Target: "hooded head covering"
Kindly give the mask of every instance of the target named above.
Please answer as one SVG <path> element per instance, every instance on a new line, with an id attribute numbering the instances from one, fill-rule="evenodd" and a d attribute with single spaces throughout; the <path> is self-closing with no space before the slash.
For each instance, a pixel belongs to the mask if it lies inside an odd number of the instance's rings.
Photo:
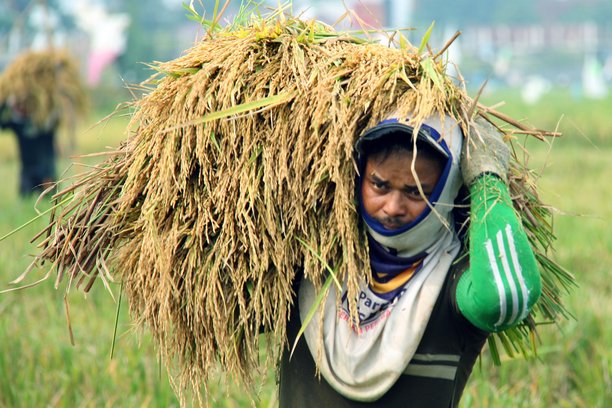
<path id="1" fill-rule="evenodd" d="M 358 189 L 359 205 L 361 214 L 371 237 L 380 244 L 392 250 L 402 257 L 412 257 L 426 255 L 427 250 L 452 224 L 452 215 L 453 205 L 462 183 L 459 167 L 459 160 L 462 142 L 462 133 L 457 123 L 449 117 L 442 117 L 435 115 L 426 119 L 419 129 L 416 135 L 417 140 L 427 144 L 437 150 L 445 160 L 440 178 L 429 199 L 429 205 L 414 221 L 398 229 L 392 230 L 386 229 L 366 212 L 361 199 L 361 189 Z M 355 147 L 360 176 L 358 184 L 360 187 L 367 159 L 368 149 L 375 144 L 384 143 L 390 135 L 405 134 L 406 138 L 416 145 L 414 138 L 414 128 L 396 117 L 390 117 L 365 132 L 358 140 Z"/>
<path id="2" fill-rule="evenodd" d="M 346 284 L 341 295 L 341 302 L 337 302 L 333 284 L 326 302 L 316 309 L 316 314 L 304 331 L 304 336 L 323 376 L 336 391 L 348 398 L 360 401 L 373 401 L 385 394 L 407 367 L 420 342 L 449 269 L 459 251 L 460 244 L 452 225 L 452 211 L 455 198 L 462 183 L 459 168 L 462 134 L 456 122 L 449 117 L 432 116 L 418 129 L 416 137 L 427 142 L 441 153 L 446 159 L 442 174 L 430 198 L 430 207 L 411 223 L 395 230 L 388 230 L 366 213 L 360 200 L 361 212 L 369 233 L 370 255 L 373 273 L 372 283 L 362 282 L 357 299 L 348 299 Z M 361 174 L 365 166 L 368 146 L 382 141 L 387 135 L 401 133 L 412 139 L 415 129 L 396 118 L 391 117 L 365 132 L 355 146 Z M 305 279 L 301 282 L 298 299 L 301 318 L 304 322 L 317 300 L 317 293 L 311 282 Z M 359 322 L 351 320 L 349 303 L 355 303 L 359 316 Z"/>

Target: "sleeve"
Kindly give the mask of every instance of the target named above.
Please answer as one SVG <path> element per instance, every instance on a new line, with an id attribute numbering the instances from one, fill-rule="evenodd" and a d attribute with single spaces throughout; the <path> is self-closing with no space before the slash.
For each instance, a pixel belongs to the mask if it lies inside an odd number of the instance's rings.
<path id="1" fill-rule="evenodd" d="M 517 324 L 525 318 L 541 294 L 541 282 L 540 275 L 531 246 L 514 210 L 506 184 L 497 176 L 485 173 L 476 179 L 470 187 L 471 203 L 471 216 L 469 232 L 469 245 L 470 267 L 460 278 L 456 290 L 456 301 L 462 315 L 478 328 L 491 332 L 502 331 Z"/>

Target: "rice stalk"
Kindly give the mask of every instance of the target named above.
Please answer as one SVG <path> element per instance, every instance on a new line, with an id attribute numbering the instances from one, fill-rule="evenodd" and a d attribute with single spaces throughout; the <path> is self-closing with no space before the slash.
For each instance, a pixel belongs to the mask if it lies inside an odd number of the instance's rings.
<path id="1" fill-rule="evenodd" d="M 503 122 L 506 134 L 519 131 L 543 137 L 550 133 L 529 128 L 478 104 L 448 77 L 439 54 L 421 52 L 404 40 L 396 50 L 336 31 L 323 24 L 273 12 L 273 17 L 257 17 L 223 28 L 213 23 L 208 36 L 177 59 L 156 65 L 157 73 L 142 85 L 150 91 L 128 106 L 134 110 L 124 143 L 100 165 L 76 179 L 74 186 L 53 196 L 61 205 L 55 211 L 35 262 L 40 265 L 50 261 L 60 279 L 88 291 L 97 276 L 108 274 L 122 285 L 135 323 L 151 332 L 159 347 L 161 357 L 173 375 L 173 383 L 180 396 L 187 387 L 198 393 L 218 364 L 233 378 L 248 383 L 269 364 L 275 363 L 286 340 L 285 326 L 294 297 L 292 282 L 299 269 L 321 289 L 331 284 L 327 269 L 348 283 L 349 296 L 357 296 L 358 285 L 370 268 L 365 234 L 355 207 L 355 167 L 352 147 L 361 133 L 394 111 L 407 115 L 414 126 L 438 111 L 456 119 L 466 134 L 474 114 Z M 545 294 L 525 323 L 496 337 L 510 353 L 530 350 L 538 317 L 553 321 L 566 313 L 560 299 L 561 290 L 573 285 L 573 277 L 549 258 L 553 242 L 551 215 L 538 198 L 535 184 L 515 153 L 512 164 L 509 188 L 541 267 Z M 269 333 L 266 361 L 259 361 L 261 331 Z"/>

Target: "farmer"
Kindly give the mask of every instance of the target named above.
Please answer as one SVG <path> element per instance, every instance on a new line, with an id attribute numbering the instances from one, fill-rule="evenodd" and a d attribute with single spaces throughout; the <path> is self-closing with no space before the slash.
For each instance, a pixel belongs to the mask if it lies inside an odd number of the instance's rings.
<path id="1" fill-rule="evenodd" d="M 526 236 L 513 210 L 505 180 L 509 153 L 494 127 L 482 119 L 470 129 L 472 143 L 463 145 L 462 132 L 452 118 L 435 116 L 426 120 L 415 135 L 412 127 L 392 117 L 365 132 L 355 145 L 358 167 L 358 208 L 367 231 L 372 276 L 360 288 L 358 299 L 348 299 L 345 286 L 339 302 L 333 285 L 329 295 L 311 320 L 292 355 L 287 349 L 280 361 L 280 407 L 457 407 L 473 365 L 489 334 L 512 327 L 525 318 L 540 294 L 540 276 Z M 317 296 L 314 286 L 305 278 L 295 284 L 299 295 L 288 325 L 289 343 L 291 347 Z M 471 217 L 467 237 L 463 233 L 457 215 L 460 207 L 455 206 L 465 188 L 469 189 Z M 349 311 L 352 303 L 356 306 L 360 321 L 352 321 Z M 467 245 L 469 256 L 460 256 Z"/>
<path id="2" fill-rule="evenodd" d="M 39 194 L 55 181 L 55 165 L 56 153 L 55 140 L 59 119 L 58 115 L 51 115 L 44 124 L 38 125 L 33 122 L 25 108 L 11 103 L 10 102 L 0 105 L 0 128 L 7 128 L 12 130 L 17 138 L 21 167 L 20 171 L 19 194 L 23 197 L 33 194 Z"/>

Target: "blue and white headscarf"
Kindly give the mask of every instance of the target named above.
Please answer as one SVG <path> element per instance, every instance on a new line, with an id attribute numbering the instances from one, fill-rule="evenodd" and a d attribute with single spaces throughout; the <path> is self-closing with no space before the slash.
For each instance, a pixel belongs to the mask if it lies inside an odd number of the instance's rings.
<path id="1" fill-rule="evenodd" d="M 454 201 L 462 184 L 458 163 L 461 149 L 462 135 L 458 125 L 450 118 L 446 117 L 443 124 L 438 116 L 434 116 L 426 120 L 421 126 L 418 132 L 417 139 L 434 147 L 447 159 L 438 182 L 429 198 L 430 204 L 417 218 L 410 223 L 395 230 L 387 230 L 377 221 L 367 214 L 360 199 L 360 212 L 368 228 L 369 234 L 379 243 L 389 248 L 393 248 L 399 256 L 410 257 L 422 255 L 450 224 Z M 388 118 L 373 128 L 365 132 L 357 143 L 358 157 L 361 172 L 365 167 L 365 152 L 361 151 L 368 142 L 379 140 L 389 134 L 403 132 L 412 135 L 414 128 L 404 122 L 400 122 L 397 118 Z"/>

